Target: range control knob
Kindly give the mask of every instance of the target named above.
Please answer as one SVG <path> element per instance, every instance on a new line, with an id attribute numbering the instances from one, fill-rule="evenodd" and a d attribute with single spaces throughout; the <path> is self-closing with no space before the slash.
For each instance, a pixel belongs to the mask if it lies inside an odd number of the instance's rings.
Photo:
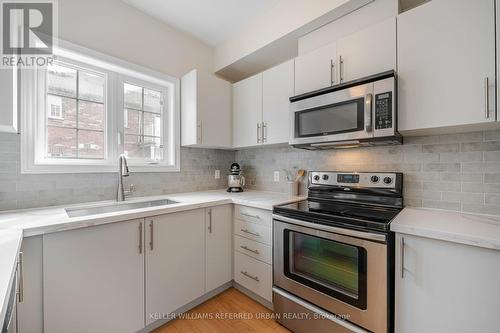
<path id="1" fill-rule="evenodd" d="M 380 179 L 379 180 L 379 176 L 373 175 L 372 177 L 371 175 L 371 179 L 370 177 L 372 183 L 378 183 Z"/>
<path id="2" fill-rule="evenodd" d="M 392 178 L 390 177 L 385 177 L 383 180 L 385 184 L 391 184 L 392 182 Z"/>
<path id="3" fill-rule="evenodd" d="M 326 174 L 325 173 L 322 177 L 323 180 L 327 181 L 329 178 L 330 177 Z"/>
<path id="4" fill-rule="evenodd" d="M 312 178 L 316 181 L 319 181 L 320 180 L 320 176 L 318 175 L 316 175 Z"/>

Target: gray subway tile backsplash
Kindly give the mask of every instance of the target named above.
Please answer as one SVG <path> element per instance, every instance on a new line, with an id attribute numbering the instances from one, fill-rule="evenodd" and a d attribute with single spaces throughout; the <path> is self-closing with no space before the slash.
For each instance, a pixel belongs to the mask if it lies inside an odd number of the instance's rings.
<path id="1" fill-rule="evenodd" d="M 311 151 L 299 150 L 289 147 L 245 149 L 236 152 L 236 159 L 242 166 L 250 188 L 283 192 L 287 189 L 285 182 L 273 182 L 272 171 L 286 169 L 294 172 L 301 167 L 307 170 L 399 171 L 404 173 L 405 203 L 409 206 L 434 208 L 475 213 L 500 214 L 500 130 L 463 133 L 414 137 L 404 137 L 405 144 L 401 146 L 387 146 L 341 150 Z M 306 184 L 302 182 L 301 191 L 305 194 Z"/>
<path id="2" fill-rule="evenodd" d="M 434 208 L 475 213 L 500 214 L 500 130 L 416 137 L 405 137 L 405 144 L 401 146 L 388 146 L 340 150 L 308 151 L 287 147 L 262 147 L 234 151 L 188 148 L 181 148 L 181 173 L 133 173 L 125 180 L 127 185 L 132 183 L 136 185 L 135 196 L 142 196 L 226 188 L 226 171 L 235 160 L 242 165 L 248 188 L 278 192 L 286 192 L 286 183 L 283 175 L 280 182 L 273 182 L 273 172 L 285 169 L 294 173 L 300 168 L 308 170 L 377 171 L 398 171 L 404 173 L 405 201 L 407 206 Z M 18 135 L 0 133 L 0 210 L 37 207 L 114 199 L 117 179 L 115 174 L 64 174 L 26 175 L 20 174 L 20 144 Z M 214 179 L 215 169 L 221 170 L 221 179 Z M 306 181 L 301 183 L 301 194 L 306 192 Z"/>

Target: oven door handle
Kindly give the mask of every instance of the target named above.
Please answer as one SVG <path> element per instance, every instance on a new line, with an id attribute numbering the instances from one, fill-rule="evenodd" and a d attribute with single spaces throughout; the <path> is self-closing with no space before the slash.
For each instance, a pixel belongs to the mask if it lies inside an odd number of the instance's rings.
<path id="1" fill-rule="evenodd" d="M 386 242 L 387 240 L 386 235 L 370 232 L 358 231 L 344 228 L 336 227 L 303 221 L 291 218 L 285 217 L 275 214 L 273 214 L 273 219 L 280 221 L 297 225 L 309 228 L 311 228 L 343 235 L 359 238 L 381 242 Z"/>
<path id="2" fill-rule="evenodd" d="M 273 287 L 272 290 L 275 293 L 301 306 L 314 313 L 318 314 L 320 318 L 324 318 L 331 321 L 340 326 L 354 333 L 368 333 L 370 332 L 363 329 L 337 317 L 309 303 L 304 301 L 301 299 L 279 289 L 280 288 Z"/>

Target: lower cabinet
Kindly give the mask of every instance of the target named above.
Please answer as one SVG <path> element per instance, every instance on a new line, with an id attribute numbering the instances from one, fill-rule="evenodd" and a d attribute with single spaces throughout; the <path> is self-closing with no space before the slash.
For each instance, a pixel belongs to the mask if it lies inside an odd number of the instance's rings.
<path id="1" fill-rule="evenodd" d="M 21 249 L 24 253 L 24 300 L 18 304 L 18 333 L 69 332 L 89 333 L 104 332 L 137 332 L 159 319 L 170 318 L 171 313 L 232 280 L 233 204 L 169 214 L 66 231 L 25 238 Z"/>
<path id="2" fill-rule="evenodd" d="M 500 305 L 500 291 L 498 287 L 500 279 L 500 251 L 397 233 L 396 240 L 395 312 L 395 333 L 434 333 L 449 332 L 458 333 L 481 332 L 498 332 L 500 325 L 500 316 L 498 316 Z"/>
<path id="3" fill-rule="evenodd" d="M 56 333 L 75 332 L 85 333 L 108 332 L 136 332 L 144 327 L 144 258 L 141 250 L 143 219 L 48 234 L 43 236 L 43 296 L 44 332 Z"/>
<path id="4" fill-rule="evenodd" d="M 35 236 L 29 237 L 23 239 L 21 249 L 23 253 L 23 297 L 22 302 L 17 302 L 17 333 L 44 333 L 43 296 L 43 236 Z"/>
<path id="5" fill-rule="evenodd" d="M 204 256 L 205 250 L 205 213 L 204 208 L 190 211 L 167 214 L 146 219 L 146 274 L 146 325 L 150 324 L 157 320 L 169 315 L 180 307 L 203 295 L 205 290 L 205 260 Z"/>
<path id="6" fill-rule="evenodd" d="M 206 292 L 211 291 L 232 280 L 232 217 L 233 213 L 232 204 L 228 205 L 217 206 L 206 209 L 205 226 L 205 235 L 206 249 L 205 254 L 206 272 Z"/>
<path id="7" fill-rule="evenodd" d="M 247 207 L 239 205 L 235 206 L 234 255 L 234 281 L 245 288 L 269 302 L 272 302 L 272 217 L 271 212 L 260 209 Z"/>

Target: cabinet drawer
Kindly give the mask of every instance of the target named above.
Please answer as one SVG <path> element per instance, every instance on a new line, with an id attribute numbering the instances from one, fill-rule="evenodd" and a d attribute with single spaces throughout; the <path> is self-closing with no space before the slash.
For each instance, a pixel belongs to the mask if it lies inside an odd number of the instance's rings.
<path id="1" fill-rule="evenodd" d="M 234 235 L 234 249 L 237 251 L 269 264 L 272 264 L 272 247 L 237 235 Z"/>
<path id="2" fill-rule="evenodd" d="M 234 278 L 236 282 L 272 303 L 272 266 L 235 251 L 234 255 L 235 261 L 235 265 Z"/>
<path id="3" fill-rule="evenodd" d="M 239 235 L 252 240 L 270 245 L 272 240 L 272 229 L 258 224 L 244 221 L 237 219 L 235 221 L 235 234 Z"/>
<path id="4" fill-rule="evenodd" d="M 237 205 L 235 211 L 235 217 L 242 220 L 259 224 L 271 228 L 272 226 L 272 212 L 270 211 L 245 206 Z"/>

